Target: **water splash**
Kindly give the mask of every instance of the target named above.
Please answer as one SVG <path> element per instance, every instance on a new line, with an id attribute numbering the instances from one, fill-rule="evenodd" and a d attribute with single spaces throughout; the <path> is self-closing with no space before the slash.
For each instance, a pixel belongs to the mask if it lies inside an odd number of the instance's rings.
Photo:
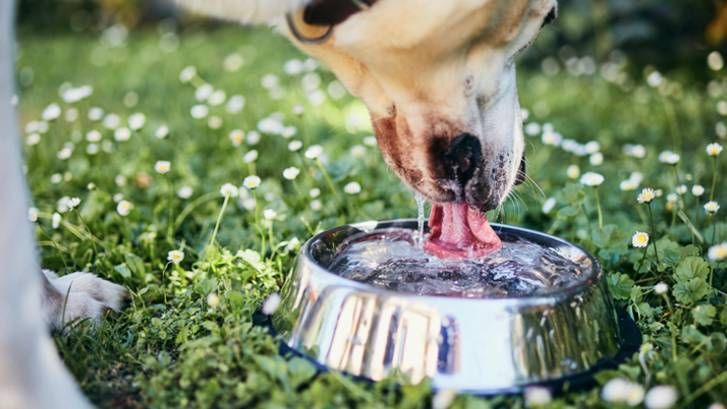
<path id="1" fill-rule="evenodd" d="M 503 245 L 502 249 L 483 258 L 464 260 L 443 260 L 430 255 L 417 245 L 418 232 L 400 228 L 392 228 L 354 235 L 341 245 L 341 250 L 332 260 L 328 269 L 344 277 L 385 289 L 422 295 L 443 295 L 456 297 L 481 298 L 540 295 L 575 285 L 582 280 L 584 270 L 575 262 L 561 255 L 557 250 L 539 245 L 514 236 L 502 235 Z"/>
<path id="2" fill-rule="evenodd" d="M 415 242 L 418 248 L 421 249 L 423 248 L 424 238 L 424 230 L 425 214 L 424 210 L 425 202 L 425 198 L 418 193 L 415 193 L 415 198 L 417 206 L 417 233 L 415 238 Z"/>

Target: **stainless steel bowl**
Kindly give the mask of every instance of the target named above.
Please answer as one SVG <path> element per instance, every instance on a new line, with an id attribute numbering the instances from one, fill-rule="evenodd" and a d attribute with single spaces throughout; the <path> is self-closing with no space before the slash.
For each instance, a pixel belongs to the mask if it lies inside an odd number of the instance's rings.
<path id="1" fill-rule="evenodd" d="M 281 305 L 272 318 L 272 327 L 289 349 L 324 367 L 374 381 L 380 380 L 396 370 L 409 382 L 416 383 L 429 376 L 434 388 L 449 388 L 479 394 L 515 392 L 528 385 L 543 384 L 557 387 L 566 382 L 582 381 L 599 368 L 614 363 L 637 348 L 641 340 L 631 320 L 617 314 L 598 263 L 581 248 L 553 236 L 512 226 L 492 225 L 499 234 L 519 236 L 541 245 L 550 247 L 584 267 L 585 273 L 582 280 L 573 286 L 543 296 L 479 299 L 438 296 L 426 296 L 388 291 L 344 278 L 330 272 L 326 268 L 344 240 L 354 234 L 392 227 L 416 229 L 415 220 L 398 220 L 386 222 L 369 222 L 342 226 L 316 235 L 303 246 L 293 273 L 284 286 Z"/>

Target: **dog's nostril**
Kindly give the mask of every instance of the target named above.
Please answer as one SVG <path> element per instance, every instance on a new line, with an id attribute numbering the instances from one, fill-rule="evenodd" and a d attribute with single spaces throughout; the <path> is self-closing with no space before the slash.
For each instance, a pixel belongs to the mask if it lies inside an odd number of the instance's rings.
<path id="1" fill-rule="evenodd" d="M 464 183 L 471 178 L 477 165 L 481 158 L 481 146 L 479 140 L 474 136 L 468 133 L 464 133 L 457 136 L 450 144 L 445 154 L 445 159 L 447 167 L 453 170 L 454 176 L 460 183 Z"/>

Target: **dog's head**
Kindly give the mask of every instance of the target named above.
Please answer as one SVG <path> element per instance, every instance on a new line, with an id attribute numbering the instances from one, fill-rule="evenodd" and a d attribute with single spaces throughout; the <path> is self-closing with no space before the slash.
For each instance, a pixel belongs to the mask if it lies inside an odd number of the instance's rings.
<path id="1" fill-rule="evenodd" d="M 481 210 L 491 210 L 502 202 L 512 188 L 524 175 L 522 126 L 515 77 L 515 59 L 534 39 L 543 25 L 555 16 L 556 0 L 468 0 L 446 1 L 394 0 L 315 0 L 304 9 L 288 16 L 288 33 L 301 49 L 325 62 L 353 94 L 361 98 L 369 109 L 380 148 L 385 160 L 401 179 L 418 192 L 434 202 L 464 201 Z"/>

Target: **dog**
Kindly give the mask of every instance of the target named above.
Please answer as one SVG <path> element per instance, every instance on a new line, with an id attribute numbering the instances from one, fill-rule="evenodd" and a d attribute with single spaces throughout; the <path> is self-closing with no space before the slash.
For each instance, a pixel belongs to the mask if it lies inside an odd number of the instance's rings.
<path id="1" fill-rule="evenodd" d="M 352 94 L 362 99 L 369 111 L 380 150 L 387 165 L 412 189 L 438 205 L 439 223 L 482 226 L 483 212 L 499 206 L 524 175 L 524 144 L 515 76 L 515 58 L 533 42 L 541 28 L 556 16 L 557 0 L 462 0 L 421 2 L 414 0 L 176 0 L 183 8 L 239 23 L 273 24 L 301 50 L 325 63 Z M 105 309 L 119 309 L 125 292 L 123 288 L 84 272 L 58 278 L 51 272 L 42 273 L 35 257 L 31 226 L 27 221 L 28 197 L 22 171 L 14 113 L 10 102 L 12 93 L 13 1 L 0 3 L 0 121 L 6 131 L 0 138 L 0 195 L 5 201 L 0 217 L 0 303 L 0 407 L 14 407 L 84 407 L 89 406 L 57 356 L 43 321 L 57 327 L 71 320 L 86 318 L 97 320 Z M 473 238 L 454 237 L 461 244 L 479 237 L 475 232 Z"/>

